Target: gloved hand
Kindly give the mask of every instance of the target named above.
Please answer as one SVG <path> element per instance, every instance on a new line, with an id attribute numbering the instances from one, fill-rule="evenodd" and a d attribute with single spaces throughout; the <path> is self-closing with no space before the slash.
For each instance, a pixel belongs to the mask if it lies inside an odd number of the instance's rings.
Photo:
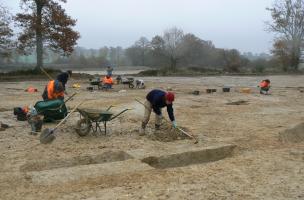
<path id="1" fill-rule="evenodd" d="M 177 124 L 176 121 L 172 121 L 172 126 L 175 128 L 177 128 Z"/>

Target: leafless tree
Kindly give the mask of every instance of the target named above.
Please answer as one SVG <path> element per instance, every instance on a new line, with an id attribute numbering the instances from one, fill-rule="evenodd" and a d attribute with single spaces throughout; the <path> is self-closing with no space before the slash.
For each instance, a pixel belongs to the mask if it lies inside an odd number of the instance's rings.
<path id="1" fill-rule="evenodd" d="M 14 43 L 12 39 L 13 33 L 13 31 L 10 27 L 11 20 L 11 16 L 7 9 L 0 4 L 0 57 L 7 57 L 9 56 L 14 45 Z"/>
<path id="2" fill-rule="evenodd" d="M 135 47 L 138 47 L 141 55 L 142 65 L 143 66 L 145 66 L 146 62 L 145 64 L 145 59 L 146 55 L 149 50 L 150 46 L 150 43 L 148 39 L 144 37 L 142 37 L 137 41 L 135 43 Z"/>
<path id="3" fill-rule="evenodd" d="M 278 36 L 275 40 L 274 48 L 283 46 L 275 44 L 283 44 L 284 42 L 285 49 L 288 53 L 289 59 L 288 65 L 295 70 L 297 70 L 299 62 L 301 45 L 303 45 L 304 33 L 304 0 L 275 0 L 275 2 L 271 8 L 267 8 L 271 13 L 272 18 L 272 22 L 268 22 L 267 25 L 269 31 L 277 33 Z"/>
<path id="4" fill-rule="evenodd" d="M 182 50 L 181 45 L 183 38 L 184 34 L 182 30 L 175 27 L 172 28 L 165 31 L 163 36 L 164 46 L 164 52 L 166 55 L 170 60 L 170 68 L 171 70 L 175 70 L 177 65 L 178 60 L 179 60 L 183 53 Z"/>

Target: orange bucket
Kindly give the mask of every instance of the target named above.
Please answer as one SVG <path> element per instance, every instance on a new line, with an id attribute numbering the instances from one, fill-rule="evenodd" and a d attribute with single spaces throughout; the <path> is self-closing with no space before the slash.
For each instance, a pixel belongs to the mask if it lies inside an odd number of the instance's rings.
<path id="1" fill-rule="evenodd" d="M 249 88 L 241 88 L 240 91 L 242 93 L 247 93 L 247 94 L 251 93 L 251 89 Z"/>

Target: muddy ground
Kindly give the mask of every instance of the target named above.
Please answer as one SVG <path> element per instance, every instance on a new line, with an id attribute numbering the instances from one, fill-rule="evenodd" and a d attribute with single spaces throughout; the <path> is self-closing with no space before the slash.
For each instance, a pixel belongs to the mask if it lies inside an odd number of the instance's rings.
<path id="1" fill-rule="evenodd" d="M 125 108 L 133 109 L 108 123 L 108 134 L 90 135 L 79 137 L 75 131 L 75 125 L 80 116 L 76 112 L 56 133 L 56 140 L 51 144 L 40 144 L 39 136 L 29 135 L 30 128 L 27 122 L 17 121 L 13 114 L 13 108 L 33 104 L 40 99 L 46 81 L 8 82 L 0 82 L 0 121 L 13 126 L 0 133 L 0 199 L 163 199 L 304 199 L 304 138 L 304 126 L 298 125 L 304 122 L 304 103 L 303 98 L 304 76 L 277 76 L 269 77 L 273 85 L 270 96 L 260 95 L 256 86 L 260 80 L 267 77 L 203 77 L 189 78 L 169 77 L 163 78 L 155 77 L 145 78 L 147 89 L 130 89 L 125 86 L 115 85 L 113 91 L 87 91 L 88 80 L 71 80 L 68 84 L 79 83 L 83 86 L 79 89 L 68 88 L 69 95 L 76 91 L 78 95 L 66 105 L 71 108 L 83 100 L 88 100 L 80 107 L 85 108 L 104 109 L 111 105 L 116 106 L 112 109 L 115 114 Z M 176 99 L 174 103 L 175 113 L 178 125 L 198 138 L 199 143 L 195 144 L 181 135 L 164 122 L 161 131 L 154 134 L 154 116 L 151 117 L 146 136 L 139 136 L 138 131 L 144 108 L 133 99 L 137 98 L 143 101 L 146 93 L 153 88 L 170 89 L 176 93 Z M 22 91 L 29 86 L 36 86 L 40 92 L 32 94 Z M 220 90 L 224 86 L 232 87 L 231 92 L 225 94 Z M 216 93 L 208 94 L 204 91 L 208 88 L 217 89 Z M 240 92 L 240 88 L 251 88 L 250 94 Z M 55 127 L 56 123 L 49 123 L 42 128 Z M 199 90 L 201 95 L 192 95 L 193 90 Z M 290 128 L 294 126 L 298 127 L 296 131 Z"/>

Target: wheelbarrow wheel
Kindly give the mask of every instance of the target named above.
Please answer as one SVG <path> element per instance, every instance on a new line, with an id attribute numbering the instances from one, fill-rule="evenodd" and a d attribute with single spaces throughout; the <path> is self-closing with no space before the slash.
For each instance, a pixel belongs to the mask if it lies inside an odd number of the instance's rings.
<path id="1" fill-rule="evenodd" d="M 129 88 L 133 89 L 134 88 L 134 84 L 132 83 L 133 82 L 129 83 Z"/>
<path id="2" fill-rule="evenodd" d="M 83 119 L 78 120 L 77 123 L 76 128 L 76 132 L 77 132 L 79 136 L 83 137 L 87 135 L 88 135 L 89 131 L 90 132 L 92 125 L 91 123 L 87 123 L 87 120 L 83 118 Z"/>

